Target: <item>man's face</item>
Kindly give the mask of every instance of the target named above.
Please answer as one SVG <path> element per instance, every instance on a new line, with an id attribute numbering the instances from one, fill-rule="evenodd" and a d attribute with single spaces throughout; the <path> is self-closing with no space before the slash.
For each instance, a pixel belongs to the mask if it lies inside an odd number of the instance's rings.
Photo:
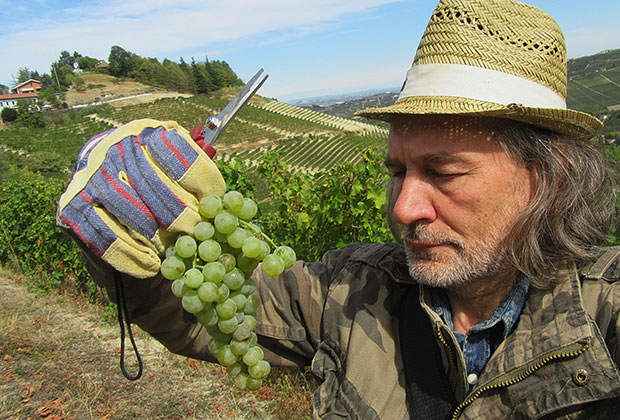
<path id="1" fill-rule="evenodd" d="M 534 191 L 536 179 L 534 172 L 511 159 L 501 148 L 484 118 L 474 118 L 435 116 L 422 117 L 400 116 L 393 120 L 388 148 L 387 165 L 393 176 L 394 220 L 403 226 L 403 234 L 410 274 L 421 283 L 437 287 L 448 287 L 460 285 L 472 279 L 494 276 L 511 271 L 505 255 L 504 241 L 515 220 L 527 205 Z"/>

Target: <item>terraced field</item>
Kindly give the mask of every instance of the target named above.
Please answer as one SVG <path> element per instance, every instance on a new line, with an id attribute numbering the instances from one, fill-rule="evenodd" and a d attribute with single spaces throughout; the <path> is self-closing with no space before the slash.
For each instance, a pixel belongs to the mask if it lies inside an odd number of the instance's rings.
<path id="1" fill-rule="evenodd" d="M 329 169 L 338 162 L 359 162 L 362 151 L 369 147 L 383 146 L 387 137 L 387 130 L 373 125 L 337 117 L 275 101 L 257 97 L 241 110 L 219 138 L 217 144 L 218 153 L 216 159 L 229 160 L 235 158 L 241 159 L 249 169 L 257 165 L 263 154 L 269 151 L 278 151 L 283 158 L 294 170 L 312 174 Z M 196 96 L 188 98 L 164 98 L 152 102 L 121 107 L 98 106 L 82 112 L 81 116 L 65 125 L 35 129 L 14 128 L 0 131 L 0 150 L 24 154 L 49 151 L 61 154 L 73 163 L 85 141 L 95 134 L 123 124 L 135 119 L 148 118 L 159 120 L 175 120 L 189 131 L 204 122 L 207 116 L 217 114 L 228 102 L 231 92 L 221 96 Z"/>

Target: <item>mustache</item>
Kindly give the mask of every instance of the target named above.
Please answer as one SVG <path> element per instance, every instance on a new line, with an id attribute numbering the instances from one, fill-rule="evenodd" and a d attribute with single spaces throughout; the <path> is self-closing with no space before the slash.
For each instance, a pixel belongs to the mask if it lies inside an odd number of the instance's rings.
<path id="1" fill-rule="evenodd" d="M 422 241 L 434 244 L 448 245 L 453 247 L 459 252 L 463 251 L 464 247 L 461 241 L 454 239 L 447 235 L 436 233 L 431 233 L 426 225 L 416 224 L 403 226 L 402 232 L 403 238 L 415 241 Z"/>

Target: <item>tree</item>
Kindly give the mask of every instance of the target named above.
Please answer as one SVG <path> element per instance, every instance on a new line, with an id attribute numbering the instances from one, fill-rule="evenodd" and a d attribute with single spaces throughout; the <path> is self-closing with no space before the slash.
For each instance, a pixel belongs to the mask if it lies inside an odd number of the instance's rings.
<path id="1" fill-rule="evenodd" d="M 200 93 L 205 94 L 209 92 L 209 85 L 206 76 L 205 72 L 203 72 L 200 65 L 196 63 L 194 59 L 192 58 L 191 68 L 194 84 L 196 87 L 196 93 Z"/>
<path id="2" fill-rule="evenodd" d="M 0 84 L 0 94 L 8 94 L 10 91 L 7 85 Z"/>
<path id="3" fill-rule="evenodd" d="M 134 54 L 130 52 L 125 50 L 119 46 L 112 46 L 110 52 L 108 61 L 110 68 L 110 73 L 117 77 L 126 77 L 135 67 L 134 58 Z"/>
<path id="4" fill-rule="evenodd" d="M 0 116 L 4 122 L 12 122 L 16 120 L 18 116 L 18 111 L 15 109 L 6 107 L 5 109 L 4 107 L 0 113 Z"/>
<path id="5" fill-rule="evenodd" d="M 99 60 L 95 58 L 86 56 L 82 56 L 78 58 L 77 62 L 80 69 L 85 70 L 91 70 L 95 69 L 97 64 Z"/>

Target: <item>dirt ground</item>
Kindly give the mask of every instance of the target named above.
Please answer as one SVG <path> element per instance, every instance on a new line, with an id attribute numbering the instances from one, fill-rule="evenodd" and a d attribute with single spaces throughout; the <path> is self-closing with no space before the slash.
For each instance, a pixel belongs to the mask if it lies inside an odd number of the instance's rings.
<path id="1" fill-rule="evenodd" d="M 80 75 L 84 81 L 84 86 L 85 90 L 80 92 L 73 88 L 67 91 L 65 95 L 65 100 L 69 106 L 90 103 L 98 101 L 105 102 L 109 102 L 111 106 L 117 107 L 131 105 L 153 101 L 158 98 L 173 97 L 188 97 L 192 95 L 176 92 L 166 91 L 161 89 L 134 81 L 119 81 L 115 78 L 109 75 L 97 73 Z"/>
<path id="2" fill-rule="evenodd" d="M 172 354 L 143 331 L 134 331 L 137 345 L 144 362 L 144 373 L 142 379 L 132 382 L 124 378 L 119 367 L 119 329 L 114 312 L 75 298 L 56 294 L 41 296 L 27 290 L 25 282 L 20 276 L 0 271 L 0 419 L 7 420 L 43 419 L 47 420 L 204 419 L 264 419 L 287 418 L 280 407 L 274 405 L 277 398 L 277 388 L 266 386 L 253 393 L 233 389 L 224 368 Z M 135 360 L 128 340 L 127 362 L 129 372 L 135 372 Z"/>

